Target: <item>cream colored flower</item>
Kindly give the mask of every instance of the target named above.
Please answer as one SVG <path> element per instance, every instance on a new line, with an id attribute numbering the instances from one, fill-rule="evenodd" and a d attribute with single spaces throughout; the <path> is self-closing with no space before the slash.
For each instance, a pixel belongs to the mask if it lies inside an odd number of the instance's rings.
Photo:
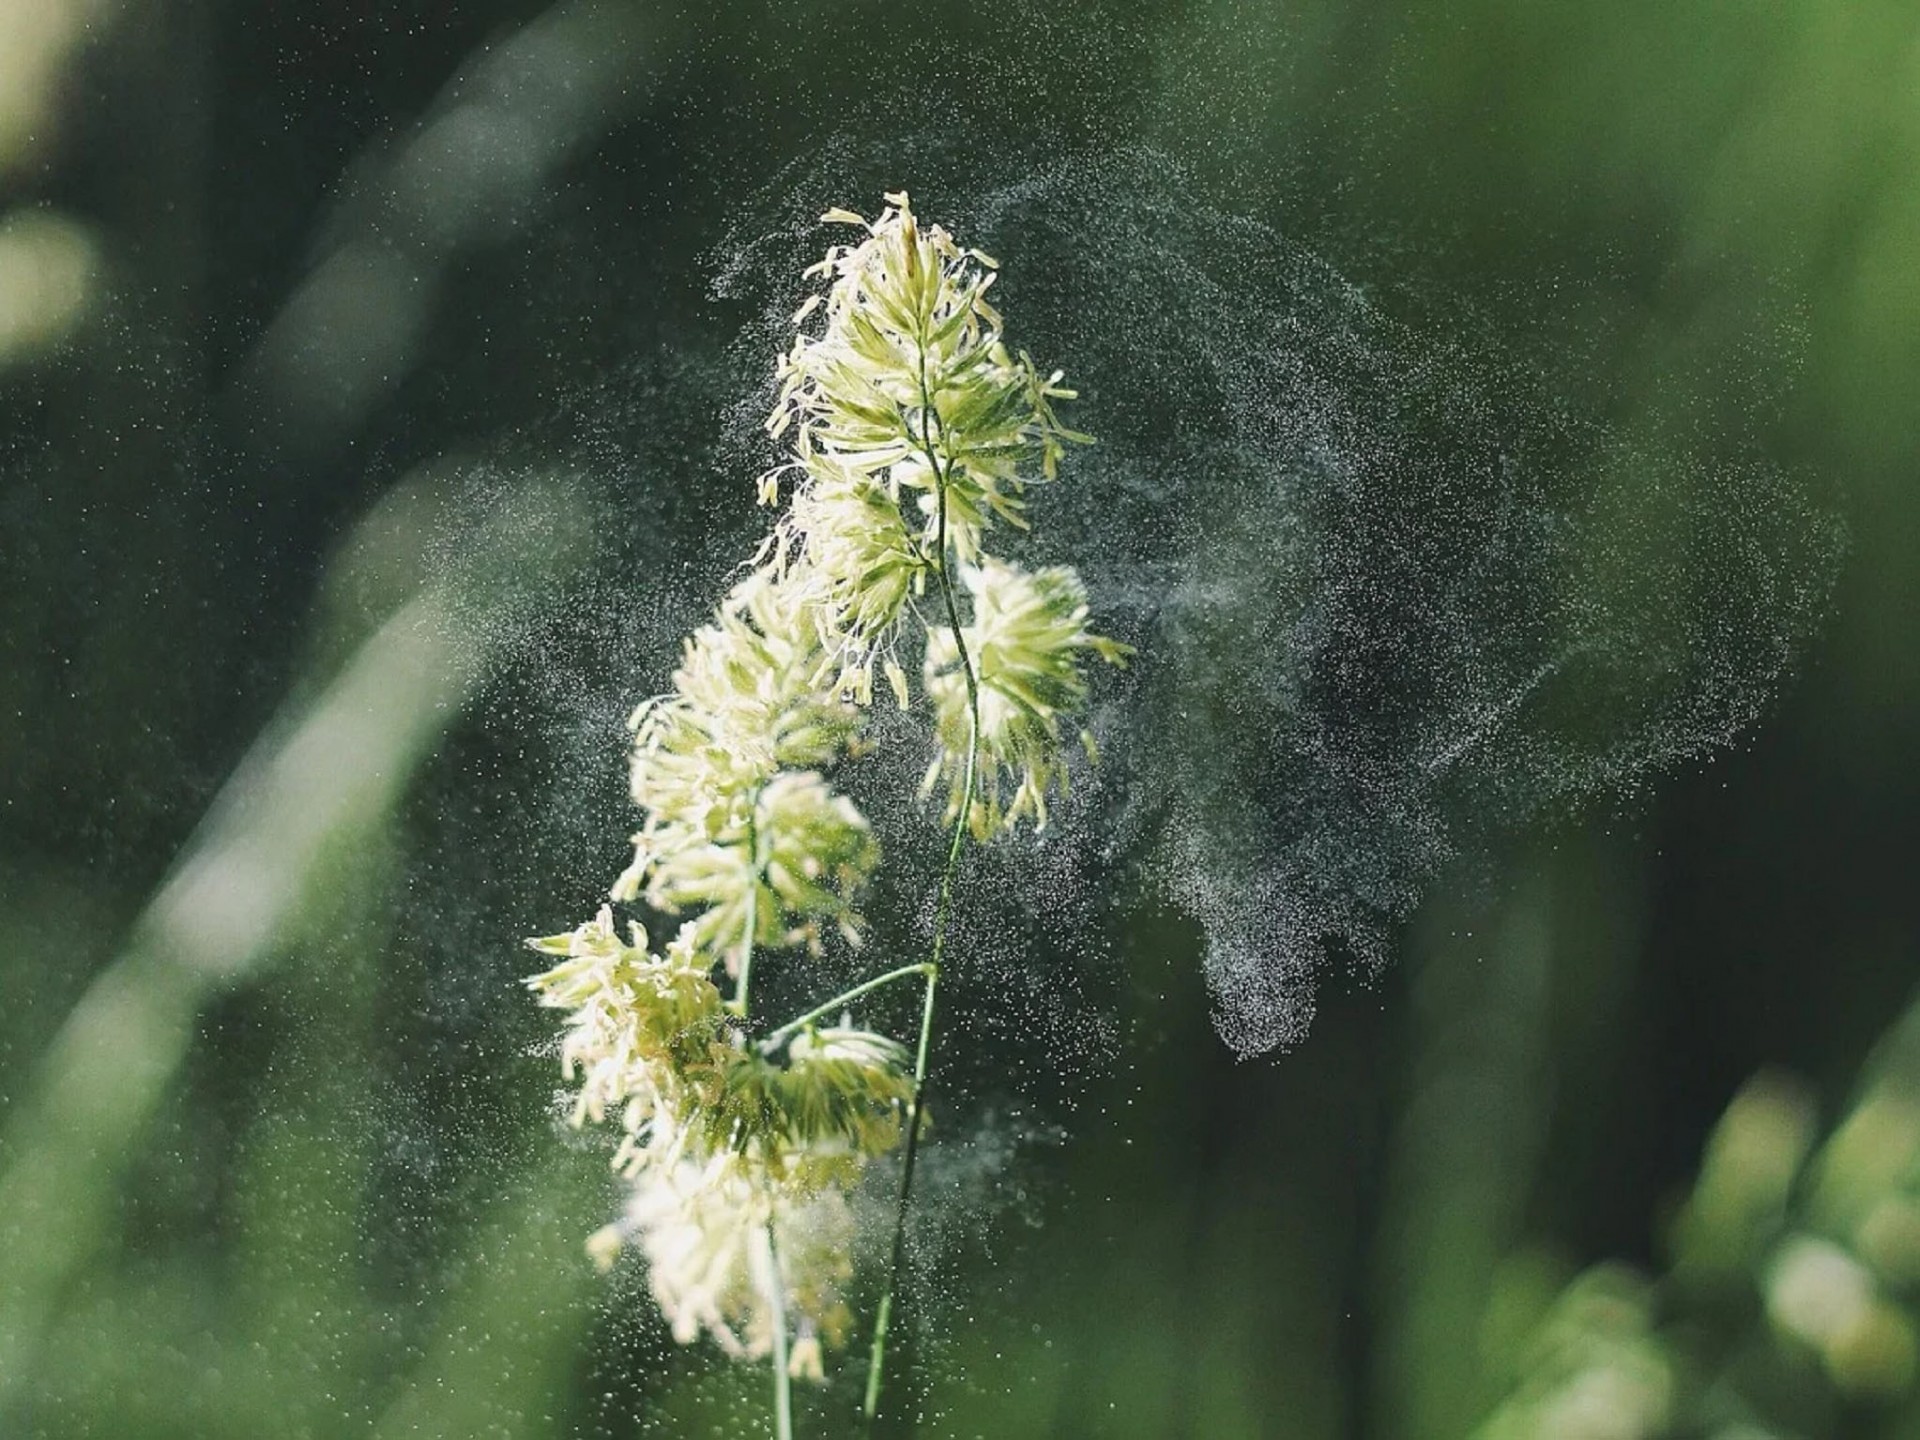
<path id="1" fill-rule="evenodd" d="M 640 898 L 669 914 L 697 910 L 693 941 L 734 968 L 745 943 L 751 909 L 755 944 L 778 945 L 813 936 L 824 920 L 852 935 L 858 920 L 851 901 L 878 856 L 864 817 L 810 768 L 834 760 L 858 728 L 859 712 L 823 687 L 825 659 L 816 610 L 801 579 L 762 570 L 742 581 L 709 625 L 690 640 L 671 695 L 650 702 L 637 711 L 631 777 L 634 799 L 647 811 L 632 863 L 612 888 L 615 899 Z"/>
<path id="2" fill-rule="evenodd" d="M 837 658 L 836 691 L 865 699 L 870 693 L 873 656 L 887 647 L 910 597 L 922 590 L 929 568 L 924 547 L 909 529 L 902 512 L 900 485 L 890 477 L 906 463 L 879 474 L 848 466 L 831 457 L 809 455 L 803 466 L 807 480 L 796 492 L 784 524 L 800 541 L 797 550 L 803 556 L 798 585 L 817 605 L 824 640 Z"/>
<path id="3" fill-rule="evenodd" d="M 875 865 L 878 851 L 865 818 L 847 797 L 838 795 L 814 772 L 779 772 L 749 796 L 743 821 L 711 837 L 654 818 L 637 842 L 647 859 L 645 898 L 653 907 L 673 913 L 697 911 L 689 923 L 695 945 L 732 966 L 753 912 L 755 945 L 773 947 L 816 941 L 821 923 L 833 923 L 851 940 L 858 941 L 859 916 L 852 901 Z"/>
<path id="4" fill-rule="evenodd" d="M 690 1344 L 706 1333 L 733 1356 L 763 1358 L 772 1350 L 775 1269 L 789 1319 L 831 1347 L 842 1344 L 852 1319 L 841 1293 L 852 1272 L 853 1216 L 840 1189 L 796 1187 L 762 1168 L 718 1156 L 704 1164 L 684 1163 L 650 1172 L 633 1188 L 625 1223 L 647 1259 L 650 1288 L 678 1343 Z"/>
<path id="5" fill-rule="evenodd" d="M 722 999 L 709 977 L 711 964 L 683 947 L 670 947 L 666 957 L 651 954 L 643 928 L 633 923 L 624 942 L 613 926 L 611 908 L 603 907 L 595 919 L 568 933 L 527 942 L 543 954 L 566 956 L 562 963 L 526 982 L 546 1006 L 570 1010 L 561 1049 L 563 1075 L 580 1083 L 572 1117 L 575 1126 L 603 1119 L 610 1109 L 624 1112 L 629 1131 L 637 1131 L 658 1113 L 680 1103 L 690 1070 L 708 1063 L 723 1020 Z"/>
<path id="6" fill-rule="evenodd" d="M 791 552 L 819 575 L 847 654 L 844 672 L 870 688 L 870 658 L 885 647 L 909 590 L 923 582 L 928 567 L 978 559 L 985 532 L 999 520 L 1023 528 L 1023 490 L 1032 481 L 1054 478 L 1066 442 L 1088 439 L 1058 424 L 1051 402 L 1072 396 L 1057 371 L 1043 377 L 1028 357 L 1007 352 L 1000 317 L 985 297 L 995 278 L 992 258 L 958 246 L 943 228 L 919 226 L 905 194 L 896 194 L 872 223 L 843 210 L 829 217 L 866 228 L 864 240 L 834 249 L 810 272 L 830 279 L 820 334 L 800 333 L 780 367 L 781 395 L 768 427 L 776 436 L 795 429 L 796 494 L 784 522 Z M 762 496 L 771 497 L 778 472 L 762 482 Z"/>
<path id="7" fill-rule="evenodd" d="M 858 712 L 837 700 L 820 682 L 826 664 L 815 606 L 803 585 L 786 583 L 769 570 L 755 570 L 740 582 L 720 606 L 713 621 L 688 640 L 672 694 L 646 702 L 632 717 L 635 740 L 630 777 L 634 802 L 659 820 L 713 836 L 742 824 L 748 797 L 779 770 L 817 768 L 835 759 L 859 724 Z"/>
<path id="8" fill-rule="evenodd" d="M 1073 393 L 1004 346 L 1000 317 L 987 301 L 995 262 L 916 220 L 903 193 L 874 221 L 834 211 L 866 232 L 812 270 L 829 284 L 795 319 L 823 310 L 817 333 L 801 333 L 780 366 L 781 396 L 768 428 L 792 436 L 793 460 L 761 481 L 768 502 L 790 478 L 791 504 L 744 577 L 687 643 L 670 691 L 635 711 L 630 789 L 644 815 L 633 858 L 611 896 L 684 918 L 664 955 L 653 954 L 638 924 L 622 940 L 608 908 L 574 932 L 529 943 L 561 962 L 529 982 L 544 1004 L 567 1010 L 562 1069 L 578 1086 L 573 1123 L 618 1116 L 624 1130 L 613 1164 L 631 1185 L 624 1219 L 595 1233 L 588 1251 L 604 1269 L 630 1239 L 645 1253 L 653 1295 L 682 1343 L 707 1334 L 737 1356 L 767 1355 L 783 1308 L 792 1323 L 791 1375 L 820 1379 L 824 1349 L 843 1342 L 853 1225 L 845 1196 L 870 1163 L 898 1147 L 918 1084 L 898 1041 L 854 1025 L 812 1023 L 870 989 L 935 967 L 904 965 L 751 1040 L 749 960 L 763 950 L 817 944 L 829 925 L 858 941 L 857 897 L 879 857 L 866 817 L 828 782 L 832 766 L 855 750 L 878 667 L 904 710 L 912 701 L 900 655 L 925 631 L 924 676 L 940 746 L 926 783 L 949 782 L 948 819 L 960 819 L 973 724 L 965 661 L 978 675 L 978 788 L 964 821 L 981 837 L 1045 815 L 1049 794 L 1065 787 L 1062 717 L 1086 702 L 1085 653 L 1119 662 L 1126 649 L 1088 631 L 1085 589 L 1069 568 L 1021 572 L 982 549 L 1000 523 L 1022 528 L 1025 485 L 1053 478 L 1065 443 L 1086 440 L 1058 424 L 1051 403 Z M 942 612 L 969 611 L 959 631 L 925 625 L 930 591 Z M 713 977 L 723 969 L 737 978 L 725 1004 Z"/>
<path id="9" fill-rule="evenodd" d="M 1089 652 L 1111 663 L 1124 663 L 1128 648 L 1087 630 L 1088 607 L 1084 586 L 1070 567 L 1050 567 L 1031 573 L 990 558 L 961 572 L 972 602 L 973 620 L 961 629 L 979 689 L 978 775 L 968 824 L 982 840 L 1028 816 L 1044 827 L 1049 793 L 1066 790 L 1067 773 L 1059 718 L 1084 704 L 1088 691 L 1082 663 Z M 948 785 L 947 818 L 956 819 L 963 800 L 970 725 L 969 698 L 953 630 L 931 630 L 925 660 L 925 685 L 935 707 L 939 751 L 926 773 L 924 788 L 931 790 L 944 774 Z"/>

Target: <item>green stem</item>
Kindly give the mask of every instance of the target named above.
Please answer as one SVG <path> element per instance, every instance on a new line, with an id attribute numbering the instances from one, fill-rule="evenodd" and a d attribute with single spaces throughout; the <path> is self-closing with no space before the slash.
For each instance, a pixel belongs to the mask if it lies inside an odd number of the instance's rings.
<path id="1" fill-rule="evenodd" d="M 865 995 L 897 980 L 915 975 L 930 975 L 931 965 L 922 962 L 900 967 L 868 980 L 841 993 L 787 1022 L 767 1035 L 760 1043 L 763 1051 L 770 1052 L 777 1050 L 780 1044 L 816 1020 Z"/>
<path id="2" fill-rule="evenodd" d="M 778 1267 L 778 1256 L 770 1223 L 758 1232 L 767 1273 L 768 1295 L 772 1310 L 772 1359 L 775 1402 L 775 1428 L 777 1440 L 792 1440 L 791 1381 L 789 1373 L 787 1323 L 784 1290 Z"/>
<path id="3" fill-rule="evenodd" d="M 886 1343 L 904 1254 L 906 1224 L 917 1157 L 928 1074 L 935 1001 L 956 872 L 970 820 L 976 790 L 980 718 L 978 682 L 965 641 L 948 564 L 948 475 L 941 465 L 932 435 L 933 403 L 926 383 L 924 343 L 921 350 L 922 438 L 924 452 L 935 477 L 938 497 L 937 547 L 939 562 L 935 572 L 965 680 L 969 712 L 968 748 L 961 797 L 940 886 L 915 1067 L 887 1284 L 876 1315 L 863 1408 L 868 1423 L 876 1419 L 885 1364 Z"/>
<path id="4" fill-rule="evenodd" d="M 770 1222 L 756 1234 L 766 1272 L 768 1297 L 772 1311 L 772 1362 L 776 1440 L 792 1440 L 791 1387 L 784 1288 L 779 1271 L 778 1258 Z M 728 1008 L 743 1019 L 748 1015 L 751 973 L 757 933 L 757 916 L 761 866 L 756 818 L 759 795 L 757 789 L 749 804 L 746 841 L 751 872 L 747 891 L 742 952 L 735 995 Z"/>
<path id="5" fill-rule="evenodd" d="M 768 1298 L 772 1309 L 772 1360 L 776 1440 L 792 1440 L 791 1385 L 788 1364 L 788 1344 L 784 1289 L 780 1276 L 771 1223 L 756 1233 L 766 1273 Z M 743 1019 L 748 1013 L 751 971 L 757 932 L 757 909 L 760 864 L 756 817 L 758 797 L 757 790 L 750 804 L 747 823 L 747 844 L 751 873 L 748 886 L 742 951 L 736 993 L 728 1008 Z"/>
<path id="6" fill-rule="evenodd" d="M 929 965 L 914 1075 L 914 1093 L 909 1109 L 907 1131 L 890 1258 L 889 1281 L 877 1311 L 863 1407 L 866 1419 L 871 1422 L 877 1415 L 880 1390 L 884 1372 L 886 1345 L 899 1274 L 903 1263 L 906 1219 L 918 1152 L 938 976 L 937 966 Z"/>
<path id="7" fill-rule="evenodd" d="M 761 868 L 756 820 L 759 794 L 756 789 L 749 806 L 747 825 L 747 843 L 751 874 L 749 878 L 746 902 L 746 920 L 742 954 L 735 996 L 728 1006 L 732 1013 L 744 1019 L 748 1012 L 751 970 L 754 956 L 757 930 L 757 902 L 761 879 Z"/>

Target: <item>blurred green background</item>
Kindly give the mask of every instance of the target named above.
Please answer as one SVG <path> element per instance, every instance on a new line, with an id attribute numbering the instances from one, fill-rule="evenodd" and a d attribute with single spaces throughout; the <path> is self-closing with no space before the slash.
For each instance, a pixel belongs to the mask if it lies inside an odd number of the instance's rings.
<path id="1" fill-rule="evenodd" d="M 1285 233 L 1417 334 L 1489 336 L 1561 404 L 1665 454 L 1750 446 L 1801 475 L 1844 516 L 1848 546 L 1823 624 L 1769 710 L 1731 745 L 1463 848 L 1398 927 L 1388 968 L 1329 967 L 1311 1033 L 1287 1053 L 1238 1061 L 1211 1028 L 1198 926 L 1134 878 L 1074 914 L 1099 931 L 1104 966 L 1064 982 L 1094 1039 L 1000 1034 L 974 1068 L 1071 1071 L 1031 1120 L 981 1121 L 970 1149 L 1012 1135 L 1010 1162 L 979 1161 L 975 1203 L 923 1254 L 899 1435 L 1596 1440 L 1920 1435 L 1920 1021 L 1908 1015 L 1920 950 L 1920 648 L 1920 16 L 1906 3 L 1395 3 L 745 4 L 681 11 L 629 3 L 197 4 L 0 0 L 0 1435 L 65 1436 L 767 1434 L 762 1376 L 666 1343 L 637 1276 L 595 1277 L 580 1245 L 614 1203 L 601 1152 L 556 1137 L 545 1018 L 516 990 L 518 936 L 574 924 L 621 862 L 621 709 L 653 686 L 755 520 L 725 438 L 769 363 L 728 267 L 754 264 L 749 205 L 837 149 L 975 145 L 1019 164 L 1140 146 L 1168 157 L 1210 206 Z M 801 1434 L 852 1433 L 845 1384 L 802 1398 Z"/>

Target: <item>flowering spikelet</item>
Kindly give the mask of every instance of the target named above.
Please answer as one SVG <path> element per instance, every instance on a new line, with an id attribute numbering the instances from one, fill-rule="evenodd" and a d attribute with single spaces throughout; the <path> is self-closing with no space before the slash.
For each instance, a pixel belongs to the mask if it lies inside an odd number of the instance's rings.
<path id="1" fill-rule="evenodd" d="M 866 819 L 813 768 L 833 764 L 856 732 L 861 713 L 825 686 L 826 654 L 813 586 L 792 567 L 751 571 L 688 643 L 671 692 L 636 712 L 632 794 L 646 812 L 633 863 L 613 892 L 668 913 L 690 913 L 664 957 L 652 954 L 637 923 L 623 941 L 608 909 L 574 932 L 529 943 L 563 962 L 529 982 L 546 1004 L 572 1011 L 562 1049 L 563 1073 L 579 1082 L 574 1124 L 618 1114 L 626 1130 L 613 1162 L 633 1186 L 627 1220 L 597 1233 L 588 1246 L 599 1264 L 610 1264 L 624 1237 L 637 1234 L 647 1252 L 655 1295 L 682 1340 L 707 1332 L 738 1353 L 763 1354 L 770 1344 L 772 1261 L 752 1261 L 756 1244 L 775 1254 L 786 1303 L 807 1342 L 794 1348 L 797 1369 L 818 1378 L 822 1342 L 838 1343 L 848 1320 L 837 1289 L 846 1272 L 848 1214 L 842 1194 L 865 1160 L 893 1148 L 912 1089 L 895 1042 L 859 1031 L 801 1033 L 779 1061 L 751 1046 L 712 982 L 716 968 L 737 969 L 751 949 L 814 941 L 822 921 L 855 936 L 853 896 L 877 859 Z"/>
<path id="2" fill-rule="evenodd" d="M 900 1115 L 913 1094 L 898 1042 L 862 1029 L 809 1027 L 791 1041 L 785 1065 L 741 1043 L 708 976 L 712 962 L 694 947 L 690 923 L 664 957 L 651 954 L 640 926 L 623 942 L 606 910 L 572 933 L 528 943 L 565 961 L 528 982 L 546 1005 L 573 1010 L 563 1048 L 563 1071 L 582 1085 L 571 1117 L 575 1126 L 620 1111 L 627 1131 L 614 1163 L 633 1185 L 626 1218 L 592 1236 L 588 1249 L 604 1269 L 630 1235 L 640 1237 L 656 1299 L 683 1344 L 706 1332 L 734 1354 L 765 1355 L 771 1341 L 771 1273 L 753 1251 L 776 1233 L 783 1298 L 811 1345 L 795 1351 L 795 1373 L 821 1379 L 821 1344 L 839 1345 L 849 1320 L 839 1289 L 850 1274 L 851 1216 L 843 1197 L 865 1161 L 892 1149 L 900 1137 Z"/>
<path id="3" fill-rule="evenodd" d="M 804 582 L 818 605 L 826 642 L 839 660 L 836 689 L 865 700 L 871 693 L 871 657 L 888 643 L 909 599 L 922 588 L 930 566 L 921 542 L 910 529 L 901 511 L 901 485 L 893 477 L 910 469 L 904 461 L 880 476 L 851 467 L 830 456 L 806 453 L 806 481 L 796 492 L 784 523 L 789 535 L 803 537 Z"/>
<path id="4" fill-rule="evenodd" d="M 973 622 L 961 629 L 978 685 L 979 722 L 976 790 L 968 825 L 982 840 L 1028 816 L 1044 828 L 1049 792 L 1067 786 L 1059 716 L 1083 706 L 1088 693 L 1082 660 L 1090 652 L 1111 663 L 1124 664 L 1129 648 L 1089 632 L 1086 591 L 1075 571 L 1061 566 L 1031 572 L 989 558 L 960 572 L 972 600 Z M 944 773 L 949 784 L 948 820 L 957 818 L 963 799 L 971 723 L 967 687 L 953 630 L 931 630 L 925 657 L 925 683 L 935 709 L 939 749 L 927 772 L 923 786 L 930 791 Z"/>
<path id="5" fill-rule="evenodd" d="M 1000 317 L 986 299 L 997 264 L 982 252 L 960 248 L 940 226 L 922 228 L 902 192 L 871 222 L 844 210 L 825 218 L 862 226 L 865 239 L 833 250 L 807 273 L 829 279 L 821 334 L 800 333 L 780 366 L 781 395 L 767 426 L 776 437 L 797 426 L 795 468 L 800 486 L 786 520 L 794 551 L 813 569 L 836 612 L 852 683 L 869 674 L 872 655 L 885 646 L 909 589 L 951 552 L 963 564 L 978 557 L 985 532 L 998 520 L 1024 529 L 1023 492 L 1028 482 L 1054 478 L 1066 442 L 1088 439 L 1058 424 L 1051 402 L 1073 396 L 1057 371 L 1043 377 L 1026 355 L 1007 352 Z M 916 515 L 911 525 L 886 518 L 910 495 Z M 778 471 L 763 480 L 763 498 L 773 498 Z M 816 295 L 795 318 L 803 321 L 819 304 Z"/>
<path id="6" fill-rule="evenodd" d="M 649 811 L 691 825 L 713 828 L 729 822 L 728 807 L 780 768 L 811 768 L 827 764 L 838 754 L 860 721 L 857 713 L 820 687 L 824 657 L 804 587 L 786 584 L 768 570 L 755 570 L 747 574 L 719 605 L 714 620 L 687 640 L 672 694 L 644 703 L 631 719 L 637 739 L 630 778 L 634 801 Z"/>
<path id="7" fill-rule="evenodd" d="M 710 624 L 690 638 L 671 695 L 647 702 L 635 713 L 631 789 L 646 814 L 632 864 L 612 888 L 614 899 L 638 898 L 670 914 L 701 906 L 696 942 L 734 964 L 753 913 L 753 944 L 775 945 L 812 935 L 823 918 L 852 934 L 858 920 L 850 900 L 877 858 L 864 816 L 811 769 L 834 761 L 858 726 L 859 712 L 820 687 L 823 653 L 814 621 L 797 585 L 756 570 L 734 589 Z"/>
<path id="8" fill-rule="evenodd" d="M 770 1347 L 775 1280 L 800 1332 L 792 1357 L 796 1372 L 819 1379 L 823 1344 L 839 1344 L 850 1320 L 838 1289 L 848 1274 L 851 1218 L 843 1194 L 865 1161 L 894 1147 L 913 1091 L 898 1044 L 868 1031 L 804 1029 L 777 1059 L 748 1044 L 710 977 L 755 946 L 808 941 L 823 918 L 853 934 L 852 895 L 876 859 L 866 820 L 815 771 L 787 766 L 830 763 L 853 733 L 859 713 L 819 686 L 820 640 L 806 609 L 772 575 L 757 572 L 734 591 L 713 622 L 690 641 L 672 693 L 638 715 L 633 790 L 648 812 L 633 865 L 615 891 L 669 912 L 693 911 L 663 958 L 652 954 L 638 924 L 623 941 L 608 909 L 574 932 L 529 943 L 564 961 L 529 983 L 546 1004 L 572 1011 L 561 1051 L 565 1075 L 580 1082 L 573 1123 L 619 1114 L 626 1128 L 614 1165 L 633 1185 L 627 1220 L 597 1233 L 588 1246 L 599 1264 L 610 1264 L 625 1235 L 639 1236 L 656 1299 L 683 1342 L 707 1333 L 736 1354 L 761 1355 Z"/>
<path id="9" fill-rule="evenodd" d="M 806 1031 L 791 1043 L 787 1065 L 750 1054 L 726 1070 L 724 1093 L 716 1100 L 709 1122 L 717 1139 L 754 1153 L 805 1157 L 794 1173 L 807 1175 L 820 1166 L 832 1169 L 841 1158 L 871 1158 L 889 1152 L 900 1138 L 900 1111 L 912 1098 L 912 1086 L 906 1071 L 904 1049 L 896 1042 L 872 1032 L 847 1027 Z"/>
<path id="10" fill-rule="evenodd" d="M 702 1165 L 685 1162 L 651 1171 L 633 1190 L 622 1229 L 635 1236 L 647 1260 L 651 1290 L 677 1341 L 689 1344 L 705 1332 L 733 1356 L 764 1358 L 772 1347 L 774 1267 L 786 1307 L 800 1317 L 803 1330 L 836 1347 L 843 1342 L 852 1318 L 840 1292 L 852 1273 L 853 1216 L 839 1188 L 810 1188 L 783 1183 L 721 1156 Z M 818 1341 L 809 1353 L 794 1355 L 794 1370 L 818 1379 Z"/>
<path id="11" fill-rule="evenodd" d="M 654 846 L 646 896 L 649 903 L 670 913 L 706 906 L 692 923 L 697 944 L 732 961 L 752 907 L 755 945 L 774 946 L 817 941 L 819 921 L 832 920 L 850 940 L 857 940 L 859 919 L 851 898 L 873 866 L 877 852 L 867 822 L 850 800 L 835 794 L 815 772 L 780 772 L 754 792 L 739 827 L 708 839 L 682 828 L 660 823 L 638 837 L 641 847 Z"/>
<path id="12" fill-rule="evenodd" d="M 614 928 L 610 907 L 603 907 L 595 919 L 566 934 L 529 941 L 530 949 L 566 958 L 559 965 L 526 981 L 543 1005 L 571 1010 L 561 1052 L 563 1075 L 581 1080 L 571 1119 L 576 1126 L 603 1119 L 610 1109 L 625 1110 L 629 1130 L 637 1130 L 657 1113 L 675 1109 L 686 1093 L 689 1075 L 699 1064 L 709 1064 L 723 1014 L 721 998 L 710 978 L 711 963 L 684 945 L 672 946 L 664 958 L 649 952 L 645 931 L 635 922 L 625 942 Z"/>

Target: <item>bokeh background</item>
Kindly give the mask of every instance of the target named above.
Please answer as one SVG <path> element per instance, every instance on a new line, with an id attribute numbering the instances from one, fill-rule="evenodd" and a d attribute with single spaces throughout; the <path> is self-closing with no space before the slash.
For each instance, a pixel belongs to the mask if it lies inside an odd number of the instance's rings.
<path id="1" fill-rule="evenodd" d="M 581 920 L 623 858 L 622 726 L 755 533 L 753 422 L 814 209 L 906 183 L 929 213 L 1006 232 L 1010 326 L 1078 374 L 1102 440 L 1048 520 L 1143 663 L 1098 715 L 1116 758 L 1058 840 L 973 875 L 979 972 L 954 1013 L 942 1149 L 915 1249 L 907 1364 L 885 1435 L 1603 1440 L 1920 1435 L 1920 1018 L 1909 1014 L 1920 951 L 1920 647 L 1920 16 L 1894 0 L 1709 3 L 829 3 L 656 7 L 630 0 L 303 6 L 0 0 L 0 1433 L 52 1437 L 767 1434 L 763 1376 L 667 1343 L 636 1272 L 596 1277 L 580 1245 L 615 1203 L 603 1152 L 556 1129 L 548 1021 L 518 991 L 519 937 Z M 1419 656 L 1498 676 L 1552 651 L 1561 624 L 1619 642 L 1445 795 L 1382 780 L 1421 842 L 1308 775 L 1330 755 L 1376 780 L 1436 736 Z M 1185 365 L 1253 313 L 1294 332 L 1303 366 L 1260 361 L 1197 411 Z M 1436 536 L 1629 534 L 1466 567 Z M 802 1434 L 854 1432 L 843 1380 L 802 1399 Z M 1182 544 L 1119 543 L 1103 506 Z M 1337 581 L 1346 620 L 1301 640 Z M 1316 484 L 1269 482 L 1331 447 Z"/>

